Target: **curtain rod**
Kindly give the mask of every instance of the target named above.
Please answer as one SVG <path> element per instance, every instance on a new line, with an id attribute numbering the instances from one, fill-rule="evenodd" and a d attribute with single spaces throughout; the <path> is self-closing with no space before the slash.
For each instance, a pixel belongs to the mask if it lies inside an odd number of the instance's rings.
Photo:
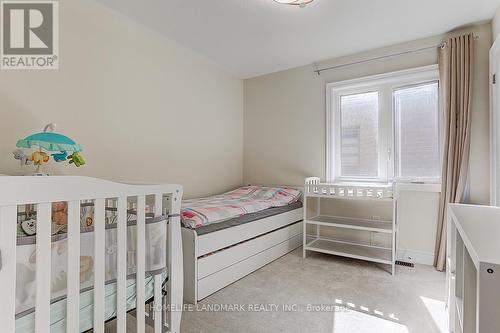
<path id="1" fill-rule="evenodd" d="M 348 63 L 323 68 L 314 70 L 314 72 L 319 76 L 322 72 L 331 70 L 345 67 L 364 63 L 394 57 L 408 54 L 415 53 L 431 49 L 440 48 L 444 47 L 446 44 L 446 42 L 442 42 L 441 44 L 435 45 L 414 49 L 401 52 L 384 55 L 376 57 Z M 479 39 L 479 35 L 474 35 L 475 40 Z"/>

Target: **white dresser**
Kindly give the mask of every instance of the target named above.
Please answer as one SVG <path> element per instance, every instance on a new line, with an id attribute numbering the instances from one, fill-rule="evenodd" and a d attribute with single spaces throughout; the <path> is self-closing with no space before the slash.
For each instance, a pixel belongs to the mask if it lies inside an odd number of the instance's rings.
<path id="1" fill-rule="evenodd" d="M 450 317 L 450 331 L 457 333 L 500 333 L 500 208 L 496 207 L 454 204 L 450 204 L 448 209 L 447 248 L 447 273 L 448 309 Z"/>

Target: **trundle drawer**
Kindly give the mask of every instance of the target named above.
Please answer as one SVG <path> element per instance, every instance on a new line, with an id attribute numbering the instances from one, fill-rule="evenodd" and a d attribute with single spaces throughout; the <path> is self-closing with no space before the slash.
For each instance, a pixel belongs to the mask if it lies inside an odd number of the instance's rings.
<path id="1" fill-rule="evenodd" d="M 246 252 L 245 259 L 236 262 L 233 260 L 234 264 L 198 280 L 197 291 L 198 301 L 221 289 L 282 256 L 302 245 L 302 223 L 298 222 L 292 229 L 300 229 L 300 233 L 279 243 L 274 242 L 271 246 L 256 253 L 250 256 Z"/>
<path id="2" fill-rule="evenodd" d="M 288 226 L 292 223 L 301 221 L 303 218 L 303 208 L 299 208 L 279 214 L 271 216 L 247 223 L 242 224 L 214 232 L 198 236 L 196 240 L 196 256 L 199 257 L 227 247 L 240 242 L 245 241 L 252 237 L 264 234 L 280 228 Z"/>
<path id="3" fill-rule="evenodd" d="M 209 275 L 219 271 L 249 257 L 265 250 L 292 237 L 302 233 L 302 223 L 299 222 L 286 227 L 261 236 L 249 241 L 242 243 L 205 257 L 198 259 L 198 279 L 201 279 Z"/>

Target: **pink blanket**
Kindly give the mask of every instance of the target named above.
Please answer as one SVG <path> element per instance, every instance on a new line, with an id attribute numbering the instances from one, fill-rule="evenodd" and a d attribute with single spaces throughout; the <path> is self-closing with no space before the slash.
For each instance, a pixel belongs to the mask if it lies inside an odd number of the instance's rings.
<path id="1" fill-rule="evenodd" d="M 228 220 L 239 216 L 264 210 L 273 207 L 285 206 L 299 200 L 300 196 L 300 191 L 296 189 L 275 187 L 245 186 L 235 190 L 219 195 L 203 198 L 184 200 L 182 204 L 182 221 L 185 226 L 194 229 L 203 226 Z"/>

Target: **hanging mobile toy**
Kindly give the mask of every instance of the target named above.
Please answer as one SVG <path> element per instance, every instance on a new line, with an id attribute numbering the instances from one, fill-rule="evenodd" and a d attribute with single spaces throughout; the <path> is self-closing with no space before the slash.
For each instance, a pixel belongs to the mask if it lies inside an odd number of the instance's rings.
<path id="1" fill-rule="evenodd" d="M 78 167 L 84 165 L 85 161 L 80 153 L 82 150 L 81 146 L 68 137 L 54 132 L 56 125 L 51 123 L 46 125 L 43 132 L 39 133 L 33 134 L 17 142 L 17 148 L 21 148 L 14 151 L 14 157 L 19 160 L 20 160 L 22 165 L 28 165 L 32 163 L 37 166 L 36 175 L 42 175 L 41 165 L 48 163 L 51 156 L 55 162 L 63 162 L 69 160 L 69 164 L 73 164 Z M 31 149 L 30 148 L 35 147 L 39 148 L 29 156 L 24 153 L 21 149 Z"/>

